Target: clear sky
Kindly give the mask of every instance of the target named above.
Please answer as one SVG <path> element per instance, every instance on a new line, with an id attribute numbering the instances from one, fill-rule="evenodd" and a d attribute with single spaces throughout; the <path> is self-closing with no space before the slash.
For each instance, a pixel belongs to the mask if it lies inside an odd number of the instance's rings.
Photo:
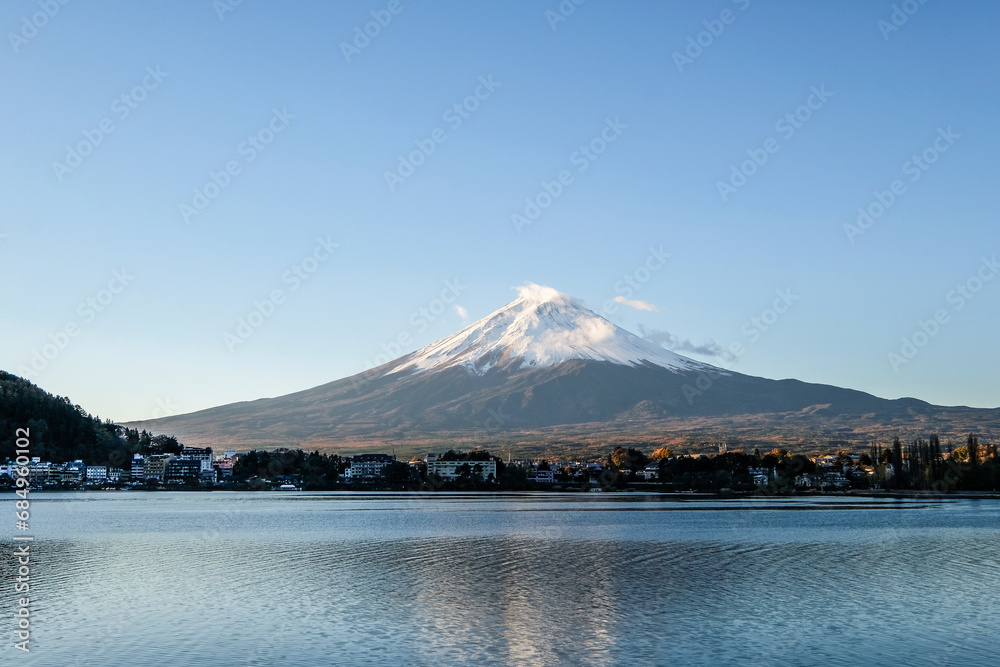
<path id="1" fill-rule="evenodd" d="M 11 0 L 0 9 L 0 194 L 0 366 L 115 421 L 145 418 L 300 390 L 362 371 L 381 355 L 407 353 L 503 306 L 529 281 L 571 294 L 616 323 L 691 356 L 748 374 L 819 382 L 951 405 L 1000 406 L 998 225 L 1000 4 L 989 1 L 796 1 L 632 2 L 549 0 L 484 3 L 418 0 L 360 2 L 196 0 L 117 3 Z"/>

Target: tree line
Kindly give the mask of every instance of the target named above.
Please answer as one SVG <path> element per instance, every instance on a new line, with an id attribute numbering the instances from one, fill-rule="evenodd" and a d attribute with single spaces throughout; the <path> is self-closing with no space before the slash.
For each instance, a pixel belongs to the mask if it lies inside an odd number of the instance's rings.
<path id="1" fill-rule="evenodd" d="M 1000 455 L 996 444 L 983 444 L 977 434 L 969 434 L 965 445 L 944 453 L 938 435 L 932 435 L 928 440 L 916 439 L 904 445 L 897 436 L 889 448 L 873 443 L 868 454 L 862 454 L 858 461 L 863 465 L 871 465 L 874 469 L 874 477 L 884 489 L 919 490 L 943 492 L 956 491 L 994 491 L 1000 488 Z"/>
<path id="2" fill-rule="evenodd" d="M 938 435 L 913 440 L 905 444 L 897 437 L 889 447 L 873 442 L 868 451 L 857 455 L 845 450 L 836 451 L 835 468 L 861 469 L 872 473 L 849 475 L 851 487 L 860 489 L 909 490 L 944 493 L 956 491 L 995 491 L 1000 489 L 1000 453 L 996 444 L 983 444 L 977 434 L 969 434 L 965 445 L 945 452 Z M 606 458 L 606 476 L 613 487 L 624 488 L 628 483 L 638 481 L 638 473 L 657 461 L 657 478 L 662 487 L 696 491 L 745 490 L 757 489 L 752 471 L 766 471 L 768 475 L 767 489 L 777 492 L 789 492 L 795 487 L 795 477 L 820 472 L 815 462 L 802 454 L 792 454 L 787 449 L 776 448 L 764 454 L 757 448 L 752 454 L 738 450 L 711 456 L 673 456 L 668 448 L 658 449 L 648 456 L 638 449 L 618 447 Z M 557 479 L 571 481 L 568 471 Z"/>
<path id="3" fill-rule="evenodd" d="M 18 428 L 29 428 L 30 454 L 46 461 L 57 462 L 82 460 L 91 465 L 125 466 L 134 454 L 179 453 L 183 447 L 174 437 L 131 429 L 93 415 L 66 397 L 57 396 L 43 390 L 27 380 L 0 370 L 0 460 L 15 460 L 16 438 L 15 433 Z"/>

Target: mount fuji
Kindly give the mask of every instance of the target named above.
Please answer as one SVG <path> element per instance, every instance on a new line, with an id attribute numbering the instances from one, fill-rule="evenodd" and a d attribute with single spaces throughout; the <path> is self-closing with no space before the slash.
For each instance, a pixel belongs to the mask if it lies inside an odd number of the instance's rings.
<path id="1" fill-rule="evenodd" d="M 424 372 L 460 367 L 473 374 L 481 376 L 492 370 L 518 371 L 556 365 L 573 360 L 604 362 L 629 366 L 652 365 L 674 371 L 695 371 L 715 368 L 676 354 L 627 332 L 579 304 L 568 296 L 548 287 L 530 285 L 520 288 L 518 299 L 483 319 L 406 357 L 387 373 Z"/>
<path id="2" fill-rule="evenodd" d="M 532 285 L 520 288 L 518 299 L 458 332 L 363 373 L 289 395 L 221 406 L 188 414 L 128 424 L 135 427 L 176 435 L 184 443 L 239 448 L 288 447 L 358 449 L 397 444 L 417 450 L 432 443 L 481 444 L 501 442 L 618 440 L 695 443 L 701 440 L 736 439 L 787 444 L 864 442 L 891 428 L 893 436 L 909 430 L 959 434 L 1000 423 L 1000 409 L 940 408 L 914 398 L 884 399 L 859 391 L 789 379 L 774 380 L 739 374 L 676 354 L 620 328 L 568 296 L 550 288 Z"/>

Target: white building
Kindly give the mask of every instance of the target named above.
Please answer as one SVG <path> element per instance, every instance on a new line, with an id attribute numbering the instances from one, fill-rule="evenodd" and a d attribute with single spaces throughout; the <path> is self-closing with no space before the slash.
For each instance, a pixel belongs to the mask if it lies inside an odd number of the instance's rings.
<path id="1" fill-rule="evenodd" d="M 394 457 L 386 454 L 363 454 L 352 458 L 351 466 L 345 470 L 345 480 L 349 482 L 367 480 L 375 480 L 384 478 L 385 474 L 385 470 L 390 464 L 396 460 Z"/>
<path id="2" fill-rule="evenodd" d="M 144 459 L 141 454 L 135 453 L 131 465 L 131 480 L 134 482 L 141 482 L 144 478 L 144 470 L 145 464 Z"/>
<path id="3" fill-rule="evenodd" d="M 212 471 L 213 453 L 212 448 L 204 448 L 184 447 L 179 457 L 186 459 L 194 459 L 200 461 L 201 471 Z"/>
<path id="4" fill-rule="evenodd" d="M 848 488 L 851 481 L 840 472 L 824 472 L 826 473 L 806 474 L 801 474 L 795 477 L 795 486 L 803 488 L 836 489 Z"/>
<path id="5" fill-rule="evenodd" d="M 555 483 L 554 471 L 550 469 L 551 470 L 534 470 L 534 479 L 536 483 Z M 470 461 L 465 463 L 471 463 Z"/>
<path id="6" fill-rule="evenodd" d="M 176 457 L 170 454 L 159 454 L 146 457 L 144 464 L 144 480 L 154 479 L 163 480 L 165 477 L 166 470 L 168 463 Z"/>
<path id="7" fill-rule="evenodd" d="M 86 466 L 85 481 L 89 484 L 94 484 L 106 482 L 108 478 L 108 466 Z"/>
<path id="8" fill-rule="evenodd" d="M 478 473 L 483 480 L 496 479 L 496 463 L 494 459 L 486 460 L 441 460 L 438 454 L 431 453 L 427 455 L 427 472 L 428 476 L 436 475 L 445 481 L 453 480 L 460 476 L 458 470 L 467 464 L 473 471 L 473 475 Z"/>
<path id="9" fill-rule="evenodd" d="M 36 456 L 29 465 L 29 479 L 30 485 L 34 487 L 41 486 L 50 482 L 50 471 L 52 467 L 51 462 L 41 462 Z"/>

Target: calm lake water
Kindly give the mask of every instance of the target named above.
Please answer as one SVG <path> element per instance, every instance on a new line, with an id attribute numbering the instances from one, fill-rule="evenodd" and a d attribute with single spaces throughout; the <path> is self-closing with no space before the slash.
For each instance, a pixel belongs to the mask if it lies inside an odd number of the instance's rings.
<path id="1" fill-rule="evenodd" d="M 32 634 L 30 655 L 13 649 L 12 541 L 5 537 L 2 615 L 6 620 L 0 664 L 11 665 L 516 665 L 997 665 L 1000 648 L 1000 500 L 906 501 L 819 498 L 686 501 L 636 494 L 536 495 L 287 493 L 106 493 L 33 495 Z"/>

